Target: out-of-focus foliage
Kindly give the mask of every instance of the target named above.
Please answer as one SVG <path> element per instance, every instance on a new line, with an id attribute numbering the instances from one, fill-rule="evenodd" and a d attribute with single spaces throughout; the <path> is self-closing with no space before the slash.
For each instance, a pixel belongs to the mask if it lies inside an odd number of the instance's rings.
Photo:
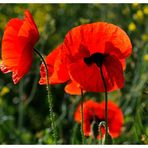
<path id="1" fill-rule="evenodd" d="M 1 41 L 5 26 L 10 19 L 16 17 L 22 18 L 25 9 L 29 9 L 32 13 L 40 33 L 40 39 L 36 47 L 41 52 L 46 55 L 59 44 L 63 41 L 64 37 L 68 30 L 75 26 L 82 24 L 100 21 L 106 21 L 117 25 L 124 29 L 130 37 L 133 45 L 133 52 L 130 58 L 127 59 L 127 64 L 125 74 L 125 86 L 123 89 L 109 93 L 109 98 L 117 103 L 122 109 L 125 118 L 124 125 L 121 136 L 113 141 L 117 144 L 148 144 L 148 5 L 146 4 L 12 4 L 14 5 L 6 4 L 0 4 L 0 43 Z M 13 85 L 11 78 L 11 74 L 3 75 L 5 74 L 0 73 L 0 144 L 52 144 L 53 142 L 51 131 L 51 125 L 49 119 L 48 103 L 45 86 L 38 85 L 39 75 L 40 59 L 35 54 L 33 64 L 29 74 L 26 75 L 18 85 Z M 81 144 L 80 126 L 74 121 L 73 114 L 77 105 L 80 100 L 80 96 L 71 96 L 64 93 L 64 85 L 52 86 L 54 109 L 56 116 L 56 123 L 58 131 L 58 144 Z M 99 101 L 103 100 L 104 95 L 99 93 L 98 94 L 89 93 L 85 94 L 86 99 L 92 98 Z M 90 139 L 86 139 L 87 144 L 91 144 Z"/>

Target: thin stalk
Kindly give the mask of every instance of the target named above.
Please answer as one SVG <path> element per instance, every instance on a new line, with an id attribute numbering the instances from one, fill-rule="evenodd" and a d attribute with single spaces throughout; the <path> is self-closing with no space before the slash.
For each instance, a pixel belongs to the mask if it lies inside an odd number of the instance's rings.
<path id="1" fill-rule="evenodd" d="M 105 123 L 106 121 L 105 127 L 106 125 L 105 139 L 106 143 L 108 143 L 108 137 L 107 139 L 108 135 L 108 104 L 107 91 L 107 87 L 103 73 L 102 68 L 102 66 L 100 66 L 100 71 L 102 79 L 104 85 L 105 93 Z"/>
<path id="2" fill-rule="evenodd" d="M 25 104 L 26 106 L 30 104 L 34 97 L 36 92 L 37 86 L 38 81 L 39 77 L 38 73 L 35 73 L 35 77 L 32 88 L 30 95 L 26 101 L 25 100 Z"/>
<path id="3" fill-rule="evenodd" d="M 24 113 L 24 109 L 23 96 L 23 84 L 24 83 L 20 82 L 19 87 L 19 99 L 20 97 L 19 107 L 18 114 L 19 112 L 18 121 L 18 127 L 20 131 L 22 130 L 23 120 Z"/>
<path id="4" fill-rule="evenodd" d="M 82 144 L 84 144 L 84 135 L 83 126 L 84 122 L 83 109 L 83 104 L 84 96 L 82 88 L 81 90 L 81 111 L 80 109 L 81 113 L 81 120 L 82 118 L 81 126 L 81 130 L 82 140 Z"/>
<path id="5" fill-rule="evenodd" d="M 47 65 L 43 57 L 37 49 L 34 49 L 35 53 L 40 57 L 45 67 L 46 73 L 46 83 L 47 81 L 46 85 L 47 89 L 47 94 L 49 106 L 50 117 L 51 121 L 51 125 L 53 133 L 54 141 L 56 145 L 57 143 L 57 134 L 55 122 L 53 111 L 52 96 L 51 92 L 50 94 L 49 78 Z"/>

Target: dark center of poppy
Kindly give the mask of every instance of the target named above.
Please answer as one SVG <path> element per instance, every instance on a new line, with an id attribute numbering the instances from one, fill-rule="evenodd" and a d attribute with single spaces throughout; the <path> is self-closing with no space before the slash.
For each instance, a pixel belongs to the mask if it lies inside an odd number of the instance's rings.
<path id="1" fill-rule="evenodd" d="M 92 65 L 90 64 L 96 63 L 96 64 L 99 68 L 102 64 L 106 56 L 107 55 L 99 53 L 95 53 L 93 54 L 89 57 L 85 57 L 84 60 L 84 62 L 88 65 Z"/>
<path id="2" fill-rule="evenodd" d="M 97 138 L 98 134 L 100 134 L 98 132 L 99 128 L 98 127 L 100 122 L 104 120 L 98 118 L 98 117 L 95 116 L 94 118 L 90 120 L 91 126 L 91 130 L 94 137 Z"/>

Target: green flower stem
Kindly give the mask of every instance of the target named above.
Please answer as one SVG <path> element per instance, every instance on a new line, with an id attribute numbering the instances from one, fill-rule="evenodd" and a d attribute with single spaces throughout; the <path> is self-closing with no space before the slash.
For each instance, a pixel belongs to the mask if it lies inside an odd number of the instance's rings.
<path id="1" fill-rule="evenodd" d="M 48 74 L 48 70 L 47 65 L 43 57 L 37 49 L 34 49 L 35 53 L 40 57 L 45 67 L 46 72 L 46 76 L 47 86 L 46 84 L 47 90 L 47 94 L 49 106 L 50 116 L 51 121 L 51 125 L 53 133 L 54 141 L 56 145 L 57 143 L 57 132 L 55 122 L 55 118 L 53 112 L 52 96 L 52 95 L 50 91 L 49 78 Z"/>
<path id="2" fill-rule="evenodd" d="M 23 85 L 22 80 L 19 84 L 19 97 L 20 99 L 18 111 L 18 127 L 21 132 L 23 124 L 24 113 L 24 109 L 23 96 L 24 96 L 23 91 Z"/>
<path id="3" fill-rule="evenodd" d="M 80 109 L 81 113 L 81 120 L 82 118 L 81 126 L 81 130 L 82 140 L 82 144 L 84 144 L 84 135 L 83 126 L 84 122 L 83 109 L 83 104 L 84 96 L 82 88 L 81 90 L 81 111 Z"/>
<path id="4" fill-rule="evenodd" d="M 100 71 L 102 79 L 104 85 L 105 93 L 105 119 L 106 125 L 105 123 L 106 128 L 105 137 L 106 145 L 108 142 L 108 138 L 107 140 L 108 134 L 108 104 L 107 91 L 107 87 L 103 73 L 102 68 L 102 66 L 100 66 Z"/>

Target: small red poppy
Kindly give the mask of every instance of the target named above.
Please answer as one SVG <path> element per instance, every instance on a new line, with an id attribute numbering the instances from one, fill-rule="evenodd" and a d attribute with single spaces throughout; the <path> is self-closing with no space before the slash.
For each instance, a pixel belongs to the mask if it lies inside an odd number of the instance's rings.
<path id="1" fill-rule="evenodd" d="M 25 17 L 23 20 L 16 18 L 11 19 L 8 23 L 5 29 L 4 34 L 2 40 L 2 63 L 0 66 L 1 71 L 4 73 L 12 72 L 12 77 L 14 84 L 18 83 L 21 78 L 28 72 L 31 66 L 33 57 L 33 48 L 36 43 L 39 39 L 39 33 L 35 23 L 31 14 L 27 9 L 24 13 Z"/>
<path id="2" fill-rule="evenodd" d="M 83 126 L 84 134 L 86 136 L 91 136 L 91 127 L 93 122 L 98 124 L 96 125 L 98 126 L 101 121 L 105 121 L 105 102 L 103 101 L 102 103 L 98 103 L 92 100 L 88 100 L 83 103 L 84 122 Z M 108 122 L 109 132 L 112 137 L 112 138 L 116 138 L 116 137 L 120 136 L 121 132 L 121 129 L 123 125 L 124 120 L 122 111 L 121 110 L 116 104 L 111 101 L 108 101 Z M 74 114 L 74 119 L 79 123 L 81 123 L 81 115 L 80 110 L 80 106 L 79 104 Z M 102 129 L 103 136 L 105 133 L 105 129 Z M 98 132 L 97 138 L 99 139 L 99 134 Z"/>
<path id="3" fill-rule="evenodd" d="M 107 91 L 112 91 L 123 87 L 124 83 L 123 71 L 125 68 L 125 59 L 131 54 L 132 50 L 132 46 L 129 38 L 125 32 L 122 29 L 115 25 L 103 22 L 99 22 L 97 23 L 87 24 L 79 26 L 74 28 L 68 32 L 62 45 L 58 47 L 59 53 L 58 57 L 55 59 L 55 63 L 52 63 L 54 68 L 52 75 L 54 75 L 50 77 L 51 84 L 57 84 L 58 82 L 62 83 L 69 80 L 73 82 L 78 85 L 69 85 L 66 87 L 68 92 L 74 88 L 79 88 L 71 92 L 74 94 L 77 94 L 78 90 L 80 92 L 81 89 L 92 92 L 105 92 L 104 87 L 102 79 L 100 72 L 100 68 L 101 66 L 107 87 Z"/>

